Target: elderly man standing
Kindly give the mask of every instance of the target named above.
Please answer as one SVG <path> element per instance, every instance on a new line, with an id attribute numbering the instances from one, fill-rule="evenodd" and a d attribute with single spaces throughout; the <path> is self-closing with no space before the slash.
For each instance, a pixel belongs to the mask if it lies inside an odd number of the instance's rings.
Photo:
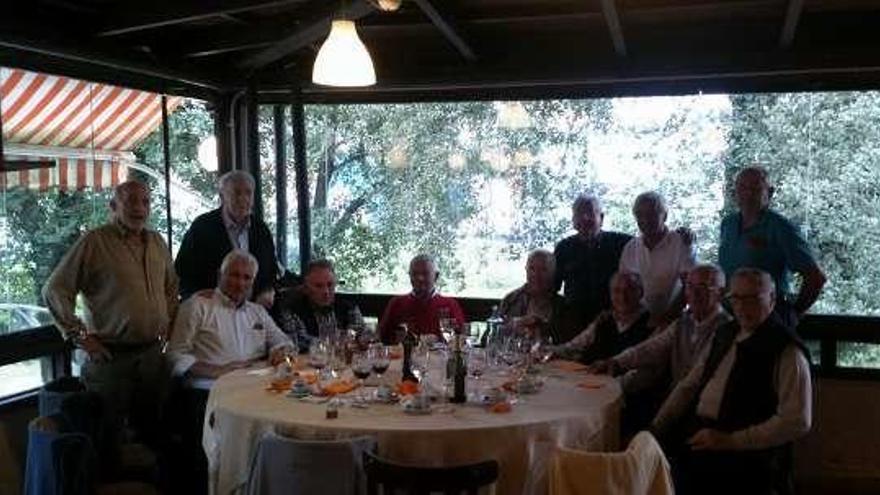
<path id="1" fill-rule="evenodd" d="M 169 356 L 173 364 L 173 373 L 183 380 L 183 389 L 176 401 L 183 423 L 181 429 L 188 467 L 180 478 L 190 485 L 181 488 L 181 493 L 204 493 L 207 483 L 207 461 L 201 446 L 202 429 L 209 390 L 214 381 L 225 373 L 249 366 L 268 357 L 269 364 L 276 365 L 294 350 L 293 342 L 281 332 L 263 306 L 248 301 L 258 270 L 257 260 L 246 251 L 236 249 L 227 254 L 221 262 L 219 285 L 212 291 L 201 291 L 181 304 L 169 345 Z"/>
<path id="2" fill-rule="evenodd" d="M 604 311 L 598 315 L 590 325 L 579 334 L 565 344 L 556 347 L 554 354 L 575 357 L 585 364 L 589 364 L 615 356 L 624 350 L 640 343 L 650 336 L 651 330 L 648 326 L 649 314 L 642 304 L 643 291 L 641 280 L 638 274 L 626 272 L 616 272 L 611 276 L 610 287 L 612 309 Z"/>
<path id="3" fill-rule="evenodd" d="M 110 204 L 112 219 L 109 223 L 88 232 L 74 244 L 55 269 L 43 288 L 43 296 L 63 336 L 87 356 L 82 368 L 82 378 L 88 388 L 101 394 L 110 406 L 111 420 L 117 428 L 127 417 L 132 430 L 148 443 L 157 438 L 153 434 L 166 388 L 167 374 L 161 347 L 177 308 L 177 281 L 167 246 L 158 233 L 147 228 L 150 209 L 150 192 L 145 184 L 131 179 L 117 186 Z M 77 294 L 82 294 L 86 317 L 82 321 L 75 312 Z"/>
<path id="4" fill-rule="evenodd" d="M 652 191 L 639 194 L 633 205 L 633 212 L 641 234 L 627 243 L 621 255 L 619 269 L 640 274 L 644 287 L 644 298 L 646 307 L 651 314 L 651 326 L 664 327 L 678 317 L 684 305 L 681 278 L 695 263 L 695 252 L 692 244 L 679 232 L 670 230 L 666 225 L 667 209 L 664 199 L 660 194 Z"/>
<path id="5" fill-rule="evenodd" d="M 418 334 L 428 334 L 441 335 L 439 320 L 444 315 L 453 319 L 457 325 L 463 325 L 465 318 L 463 311 L 455 299 L 442 296 L 438 292 L 436 286 L 440 273 L 432 257 L 424 253 L 414 257 L 410 262 L 409 273 L 412 290 L 409 294 L 393 297 L 389 302 L 379 323 L 379 334 L 383 342 L 394 342 L 397 329 L 401 324 L 406 324 L 411 332 Z"/>
<path id="6" fill-rule="evenodd" d="M 611 277 L 618 268 L 621 254 L 624 247 L 631 239 L 629 235 L 615 232 L 601 231 L 604 215 L 600 200 L 596 196 L 589 194 L 581 194 L 575 200 L 572 207 L 572 224 L 577 233 L 560 241 L 554 251 L 556 265 L 555 286 L 557 290 L 562 287 L 566 303 L 572 311 L 575 324 L 574 328 L 580 329 L 592 322 L 599 313 L 609 308 L 611 303 L 608 290 Z M 572 335 L 562 335 L 563 340 L 567 340 Z"/>
<path id="7" fill-rule="evenodd" d="M 564 315 L 564 299 L 557 294 L 554 288 L 555 260 L 552 252 L 543 249 L 539 249 L 531 252 L 528 256 L 526 264 L 526 284 L 508 293 L 502 300 L 499 307 L 499 315 L 505 320 L 505 331 L 525 331 L 543 333 L 558 341 L 559 336 L 557 327 L 561 322 Z"/>
<path id="8" fill-rule="evenodd" d="M 329 260 L 316 260 L 309 263 L 303 274 L 304 280 L 301 290 L 290 291 L 275 307 L 279 325 L 286 334 L 295 340 L 301 352 L 308 351 L 314 339 L 335 335 L 338 329 L 347 329 L 362 330 L 364 325 L 362 314 L 357 306 L 336 297 L 336 289 L 337 281 L 334 266 Z"/>
<path id="9" fill-rule="evenodd" d="M 736 321 L 718 328 L 711 344 L 688 374 L 671 393 L 654 420 L 652 428 L 664 442 L 673 459 L 677 492 L 685 494 L 720 493 L 790 493 L 791 443 L 810 430 L 812 396 L 808 352 L 790 327 L 786 327 L 774 312 L 776 292 L 772 279 L 766 272 L 744 267 L 736 271 L 730 285 L 730 296 Z"/>
<path id="10" fill-rule="evenodd" d="M 729 278 L 737 269 L 744 267 L 756 268 L 767 272 L 772 278 L 776 287 L 776 310 L 792 327 L 818 298 L 826 281 L 826 277 L 814 258 L 808 245 L 797 228 L 786 218 L 769 207 L 773 189 L 766 170 L 758 165 L 743 168 L 736 177 L 735 188 L 735 198 L 740 211 L 729 215 L 722 220 L 718 259 L 722 268 Z M 792 303 L 785 299 L 789 292 L 789 279 L 791 271 L 800 274 L 802 281 L 799 292 Z"/>
<path id="11" fill-rule="evenodd" d="M 180 278 L 180 295 L 184 300 L 199 290 L 216 288 L 219 268 L 225 255 L 234 249 L 240 249 L 251 253 L 259 262 L 259 273 L 254 283 L 253 300 L 271 308 L 274 297 L 274 284 L 278 270 L 274 244 L 271 233 L 265 223 L 252 215 L 254 188 L 254 179 L 247 171 L 235 170 L 223 175 L 219 181 L 219 191 L 222 207 L 198 216 L 185 234 L 175 261 L 175 268 Z"/>

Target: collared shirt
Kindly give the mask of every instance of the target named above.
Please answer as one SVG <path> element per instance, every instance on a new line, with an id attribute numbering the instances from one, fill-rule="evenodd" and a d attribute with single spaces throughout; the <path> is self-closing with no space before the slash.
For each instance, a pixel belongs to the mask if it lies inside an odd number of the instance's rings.
<path id="1" fill-rule="evenodd" d="M 524 285 L 508 293 L 502 300 L 499 307 L 499 313 L 507 324 L 515 317 L 520 317 L 530 315 L 536 316 L 546 322 L 550 322 L 553 317 L 554 305 L 554 298 L 558 297 L 556 294 L 548 292 L 545 298 L 533 297 L 528 291 L 526 283 Z"/>
<path id="2" fill-rule="evenodd" d="M 240 249 L 245 251 L 249 251 L 249 232 L 251 220 L 250 215 L 243 223 L 239 223 L 228 214 L 225 208 L 221 208 L 223 221 L 233 249 Z"/>
<path id="3" fill-rule="evenodd" d="M 585 349 L 591 345 L 595 341 L 596 335 L 596 329 L 601 319 L 598 316 L 589 326 L 571 340 L 560 346 L 563 351 L 572 351 Z M 619 333 L 623 333 L 630 329 L 642 316 L 646 311 L 643 309 L 638 312 L 621 318 L 614 316 L 614 320 Z"/>
<path id="4" fill-rule="evenodd" d="M 210 296 L 197 295 L 188 299 L 182 303 L 170 338 L 168 352 L 172 362 L 174 375 L 183 376 L 197 361 L 215 365 L 224 365 L 237 361 L 249 361 L 263 358 L 274 349 L 282 347 L 293 347 L 293 343 L 276 325 L 263 306 L 249 301 L 237 305 L 217 288 Z"/>
<path id="5" fill-rule="evenodd" d="M 628 349 L 613 358 L 624 370 L 647 368 L 668 368 L 672 377 L 673 385 L 686 376 L 696 360 L 712 341 L 715 329 L 731 321 L 732 317 L 720 307 L 715 313 L 699 323 L 695 321 L 691 312 L 687 311 L 664 330 L 638 345 Z"/>
<path id="6" fill-rule="evenodd" d="M 602 311 L 610 307 L 609 281 L 618 267 L 623 246 L 631 239 L 630 235 L 602 230 L 593 242 L 586 241 L 577 235 L 569 236 L 558 243 L 554 251 L 556 266 L 556 289 L 563 288 L 563 295 L 568 306 L 575 312 L 576 324 L 581 328 L 591 322 Z"/>
<path id="7" fill-rule="evenodd" d="M 784 444 L 797 438 L 809 430 L 812 419 L 812 392 L 809 365 L 806 358 L 796 345 L 790 343 L 778 358 L 774 375 L 774 388 L 777 394 L 778 402 L 776 413 L 765 421 L 730 433 L 734 450 L 764 449 Z M 717 420 L 728 379 L 735 363 L 737 346 L 751 334 L 740 331 L 731 347 L 722 359 L 715 372 L 700 393 L 700 383 L 711 346 L 706 347 L 693 368 L 678 384 L 664 403 L 654 421 L 654 428 L 663 431 L 675 420 L 685 414 L 693 399 L 697 399 L 697 416 Z"/>
<path id="8" fill-rule="evenodd" d="M 806 241 L 797 227 L 782 215 L 771 209 L 767 209 L 762 212 L 758 221 L 747 229 L 742 228 L 742 213 L 736 213 L 726 216 L 721 224 L 718 255 L 719 263 L 729 280 L 738 268 L 749 267 L 761 269 L 770 274 L 776 284 L 778 298 L 782 298 L 789 293 L 789 275 L 791 271 L 804 272 L 816 266 L 816 262 Z"/>
<path id="9" fill-rule="evenodd" d="M 43 288 L 43 295 L 59 329 L 65 333 L 85 329 L 95 333 L 103 341 L 109 343 L 141 343 L 154 342 L 159 331 L 167 330 L 177 309 L 177 279 L 168 249 L 161 236 L 155 231 L 145 230 L 139 242 L 130 240 L 131 233 L 119 224 L 114 222 L 89 231 L 77 241 L 58 264 Z M 75 315 L 76 295 L 82 293 L 85 306 L 85 322 Z"/>
<path id="10" fill-rule="evenodd" d="M 696 257 L 694 247 L 685 243 L 678 232 L 669 230 L 657 245 L 650 249 L 645 245 L 642 235 L 627 242 L 620 257 L 619 270 L 640 274 L 644 290 L 644 303 L 653 316 L 664 316 L 682 292 L 681 276 L 694 266 Z"/>

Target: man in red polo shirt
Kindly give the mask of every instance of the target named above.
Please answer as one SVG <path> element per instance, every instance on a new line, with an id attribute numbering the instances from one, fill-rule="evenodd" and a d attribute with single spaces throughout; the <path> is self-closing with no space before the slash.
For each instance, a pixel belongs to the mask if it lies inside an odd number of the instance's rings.
<path id="1" fill-rule="evenodd" d="M 439 319 L 442 312 L 454 319 L 457 325 L 462 325 L 465 321 L 464 313 L 458 303 L 453 299 L 442 296 L 437 292 L 436 285 L 439 276 L 439 272 L 432 257 L 423 253 L 413 258 L 410 263 L 409 270 L 412 292 L 408 294 L 394 297 L 390 300 L 379 323 L 379 333 L 383 342 L 389 343 L 394 342 L 397 338 L 395 334 L 398 327 L 405 323 L 410 330 L 417 334 L 431 334 L 440 335 Z"/>

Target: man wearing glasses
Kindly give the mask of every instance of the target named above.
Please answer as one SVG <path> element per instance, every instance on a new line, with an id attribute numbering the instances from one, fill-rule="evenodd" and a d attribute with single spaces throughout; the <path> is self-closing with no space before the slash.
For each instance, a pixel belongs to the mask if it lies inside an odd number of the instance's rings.
<path id="1" fill-rule="evenodd" d="M 674 389 L 661 408 L 653 422 L 652 428 L 663 441 L 671 458 L 677 493 L 791 493 L 791 443 L 810 431 L 812 394 L 807 350 L 790 327 L 785 326 L 774 310 L 776 292 L 771 275 L 757 269 L 743 268 L 734 273 L 729 296 L 736 320 L 717 329 L 711 345 L 688 374 Z"/>

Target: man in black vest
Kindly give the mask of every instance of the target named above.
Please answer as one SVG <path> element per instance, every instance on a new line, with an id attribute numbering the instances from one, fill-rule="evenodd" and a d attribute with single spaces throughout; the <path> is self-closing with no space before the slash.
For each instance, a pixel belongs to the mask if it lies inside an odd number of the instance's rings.
<path id="1" fill-rule="evenodd" d="M 731 283 L 729 296 L 736 320 L 717 329 L 712 344 L 691 371 L 674 389 L 654 420 L 652 428 L 664 444 L 672 460 L 677 492 L 682 494 L 723 493 L 772 494 L 791 492 L 791 443 L 809 431 L 811 424 L 812 393 L 807 352 L 791 328 L 784 326 L 773 310 L 776 294 L 773 279 L 765 272 L 750 268 L 736 270 Z"/>
<path id="2" fill-rule="evenodd" d="M 362 314 L 357 306 L 337 298 L 335 292 L 337 280 L 333 264 L 327 260 L 316 260 L 309 263 L 304 272 L 304 281 L 302 286 L 283 295 L 275 308 L 276 320 L 283 331 L 296 342 L 301 352 L 308 352 L 313 340 L 319 338 L 336 338 L 338 330 L 362 330 L 364 325 Z"/>
<path id="3" fill-rule="evenodd" d="M 224 174 L 219 181 L 219 191 L 221 199 L 221 207 L 197 217 L 185 235 L 175 261 L 175 269 L 180 280 L 179 287 L 181 298 L 185 299 L 194 293 L 206 289 L 212 289 L 217 286 L 219 269 L 223 258 L 235 248 L 249 252 L 258 260 L 259 268 L 253 289 L 253 300 L 269 308 L 274 297 L 274 285 L 278 269 L 272 234 L 264 222 L 252 215 L 254 188 L 254 178 L 247 172 L 239 169 Z"/>
<path id="4" fill-rule="evenodd" d="M 566 343 L 556 348 L 556 355 L 577 359 L 586 364 L 608 359 L 631 347 L 640 343 L 651 335 L 652 329 L 648 327 L 650 315 L 642 303 L 643 289 L 640 275 L 629 272 L 614 272 L 610 282 L 610 297 L 612 309 L 601 312 L 585 330 Z"/>

